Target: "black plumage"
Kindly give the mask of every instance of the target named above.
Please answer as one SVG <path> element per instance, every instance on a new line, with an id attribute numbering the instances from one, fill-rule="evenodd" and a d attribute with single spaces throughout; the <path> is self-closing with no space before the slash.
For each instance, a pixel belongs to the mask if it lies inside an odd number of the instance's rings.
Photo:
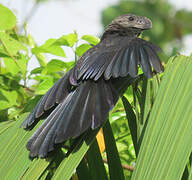
<path id="1" fill-rule="evenodd" d="M 94 129 L 103 125 L 107 117 L 109 112 L 115 105 L 119 98 L 126 89 L 138 76 L 138 66 L 140 66 L 143 71 L 144 75 L 148 78 L 152 77 L 153 68 L 157 72 L 162 72 L 163 68 L 157 54 L 160 49 L 159 47 L 138 37 L 141 32 L 146 29 L 150 29 L 152 25 L 151 21 L 147 18 L 130 14 L 126 15 L 123 15 L 113 20 L 104 33 L 99 44 L 88 50 L 78 61 L 75 66 L 60 79 L 41 99 L 33 111 L 23 123 L 22 125 L 25 129 L 29 129 L 34 126 L 43 115 L 52 110 L 44 122 L 28 141 L 27 148 L 30 152 L 30 157 L 46 157 L 48 153 L 54 150 L 56 144 L 62 143 L 71 138 L 75 138 L 79 136 L 84 132 L 90 128 Z"/>

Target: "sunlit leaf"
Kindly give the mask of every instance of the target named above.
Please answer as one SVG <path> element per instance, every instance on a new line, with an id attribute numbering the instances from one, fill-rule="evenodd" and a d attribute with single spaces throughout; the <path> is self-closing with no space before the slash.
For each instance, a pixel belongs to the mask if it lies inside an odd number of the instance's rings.
<path id="1" fill-rule="evenodd" d="M 6 122 L 1 122 L 0 125 L 0 134 L 4 133 L 4 131 L 5 131 L 9 128 L 14 125 L 15 121 L 4 121 Z"/>
<path id="2" fill-rule="evenodd" d="M 13 28 L 16 24 L 16 18 L 14 14 L 13 14 L 11 10 L 1 4 L 0 5 L 0 18 L 1 16 L 0 21 L 0 30 L 7 30 Z"/>
<path id="3" fill-rule="evenodd" d="M 5 73 L 11 73 L 13 76 L 17 74 L 20 70 L 19 66 L 18 66 L 12 58 L 4 58 L 4 63 L 6 67 L 6 71 L 8 71 Z"/>
<path id="4" fill-rule="evenodd" d="M 35 53 L 35 55 L 41 67 L 43 67 L 47 65 L 47 60 L 44 54 L 42 53 Z M 32 48 L 32 52 L 33 54 L 33 50 Z M 37 50 L 37 52 L 38 52 L 38 51 Z"/>
<path id="5" fill-rule="evenodd" d="M 154 105 L 151 111 L 150 115 L 142 143 L 140 149 L 139 155 L 136 163 L 136 167 L 134 171 L 132 179 L 137 179 L 135 180 L 144 179 L 153 179 L 158 177 L 158 179 L 180 179 L 182 175 L 192 150 L 192 140 L 191 142 L 192 133 L 191 128 L 192 130 L 192 110 L 191 92 L 192 86 L 192 78 L 188 78 L 192 76 L 192 57 L 188 58 L 189 57 L 179 56 L 176 59 L 169 60 L 169 64 L 166 69 L 165 73 L 158 92 L 156 96 Z"/>
<path id="6" fill-rule="evenodd" d="M 19 71 L 20 69 L 23 74 L 23 78 L 25 81 L 26 77 L 27 69 L 28 58 L 22 54 L 19 56 L 19 57 L 17 62 L 20 68 Z"/>
<path id="7" fill-rule="evenodd" d="M 99 38 L 96 37 L 91 35 L 85 35 L 80 38 L 82 39 L 90 43 L 90 44 L 95 45 L 99 43 L 100 42 Z"/>
<path id="8" fill-rule="evenodd" d="M 98 129 L 95 130 L 91 132 L 85 133 L 78 141 L 78 142 L 73 150 L 68 157 L 65 158 L 57 169 L 53 177 L 54 179 L 59 180 L 61 179 L 66 180 L 70 179 L 70 178 L 74 172 L 78 165 L 81 161 L 87 151 L 88 151 L 89 147 L 93 141 L 98 131 Z M 62 175 L 65 174 L 64 176 Z"/>
<path id="9" fill-rule="evenodd" d="M 31 74 L 40 74 L 43 69 L 43 67 L 36 67 L 38 68 L 34 68 L 31 72 Z"/>
<path id="10" fill-rule="evenodd" d="M 78 41 L 78 37 L 76 33 L 70 33 L 72 34 L 64 35 L 58 39 L 56 41 L 54 44 L 62 46 L 63 45 L 64 46 L 68 46 L 73 47 L 74 44 Z"/>
<path id="11" fill-rule="evenodd" d="M 78 178 L 78 180 L 80 180 L 91 179 L 91 175 L 90 175 L 88 167 L 86 162 L 84 158 L 83 158 L 78 166 L 76 170 Z"/>
<path id="12" fill-rule="evenodd" d="M 131 134 L 135 150 L 136 154 L 138 154 L 137 143 L 138 143 L 137 139 L 138 141 L 137 136 L 137 126 L 136 117 L 134 112 L 131 106 L 131 105 L 125 97 L 122 97 L 122 99 L 126 113 L 127 118 Z"/>
<path id="13" fill-rule="evenodd" d="M 87 154 L 87 159 L 89 167 L 90 173 L 92 177 L 92 180 L 105 179 L 107 179 L 107 176 L 106 171 L 104 165 L 104 164 L 100 151 L 98 144 L 96 140 L 97 139 L 95 139 L 88 151 Z"/>
<path id="14" fill-rule="evenodd" d="M 60 60 L 56 59 L 51 59 L 53 60 L 49 61 L 45 69 L 47 72 L 51 73 L 52 72 L 63 71 L 66 65 L 66 63 Z"/>
<path id="15" fill-rule="evenodd" d="M 64 50 L 58 45 L 54 44 L 56 41 L 56 39 L 50 39 L 46 41 L 42 46 L 36 47 L 32 49 L 32 53 L 36 54 L 43 53 L 48 53 L 59 56 L 64 57 L 66 57 Z"/>
<path id="16" fill-rule="evenodd" d="M 39 95 L 43 95 L 53 86 L 54 82 L 54 81 L 52 77 L 48 77 L 40 83 L 37 88 L 35 92 L 35 93 Z"/>
<path id="17" fill-rule="evenodd" d="M 6 53 L 10 56 L 14 56 L 16 55 L 18 51 L 22 50 L 27 51 L 27 48 L 18 41 L 12 38 L 12 37 L 5 33 L 4 32 L 0 32 L 0 42 L 1 42 Z"/>
<path id="18" fill-rule="evenodd" d="M 0 170 L 1 176 L 5 179 L 19 179 L 21 178 L 28 179 L 24 177 L 30 177 L 30 179 L 36 179 L 36 177 L 40 177 L 43 172 L 49 164 L 49 162 L 45 160 L 37 159 L 33 161 L 30 160 L 28 156 L 29 152 L 27 151 L 26 146 L 27 141 L 34 131 L 35 129 L 33 131 L 29 132 L 23 130 L 20 126 L 23 120 L 27 117 L 28 113 L 27 114 L 23 114 L 21 118 L 17 121 L 13 122 L 12 126 L 11 126 L 5 131 L 0 135 L 0 159 L 1 163 Z M 1 123 L 0 122 L 0 126 L 7 126 L 5 123 L 1 125 Z"/>
<path id="19" fill-rule="evenodd" d="M 104 134 L 105 144 L 106 148 L 107 158 L 109 169 L 110 179 L 113 180 L 119 179 L 119 180 L 123 179 L 121 180 L 125 179 L 124 177 L 123 170 L 121 165 L 121 161 L 120 161 L 118 152 L 115 141 L 112 131 L 109 121 L 107 121 L 104 126 L 103 128 Z"/>
<path id="20" fill-rule="evenodd" d="M 1 103 L 0 108 L 0 110 L 6 109 L 11 107 L 15 105 L 18 105 L 17 100 L 18 95 L 16 91 L 6 91 L 2 89 L 0 89 L 0 105 Z"/>
<path id="21" fill-rule="evenodd" d="M 79 57 L 83 55 L 86 51 L 92 47 L 91 45 L 87 44 L 82 44 L 76 48 L 75 52 Z"/>

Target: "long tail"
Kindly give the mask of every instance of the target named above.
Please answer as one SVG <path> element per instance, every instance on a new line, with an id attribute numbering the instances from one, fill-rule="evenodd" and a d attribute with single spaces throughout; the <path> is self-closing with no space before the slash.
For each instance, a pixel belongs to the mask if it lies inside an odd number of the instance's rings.
<path id="1" fill-rule="evenodd" d="M 79 86 L 67 95 L 61 103 L 56 106 L 56 107 L 39 128 L 33 135 L 29 140 L 27 144 L 27 148 L 30 152 L 30 156 L 33 157 L 39 156 L 40 157 L 46 157 L 49 152 L 54 150 L 56 144 L 62 143 L 71 138 L 75 138 L 90 128 L 94 129 L 102 125 L 107 117 L 109 112 L 115 105 L 119 97 L 118 92 L 114 88 L 110 81 L 106 81 L 101 79 L 96 82 L 90 80 L 82 82 Z"/>

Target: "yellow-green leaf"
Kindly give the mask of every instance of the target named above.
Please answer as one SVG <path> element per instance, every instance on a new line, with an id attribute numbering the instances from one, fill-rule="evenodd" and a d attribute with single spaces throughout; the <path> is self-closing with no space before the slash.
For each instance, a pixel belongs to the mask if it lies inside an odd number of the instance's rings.
<path id="1" fill-rule="evenodd" d="M 13 14 L 11 10 L 1 4 L 0 5 L 0 30 L 7 30 L 13 28 L 16 24 L 16 18 L 14 14 Z"/>
<path id="2" fill-rule="evenodd" d="M 91 35 L 85 35 L 80 38 L 82 39 L 90 43 L 90 44 L 95 45 L 99 43 L 100 42 L 99 38 L 96 37 Z"/>
<path id="3" fill-rule="evenodd" d="M 142 141 L 136 165 L 132 178 L 134 180 L 147 180 L 156 179 L 160 180 L 171 179 L 181 179 L 181 178 L 190 155 L 192 151 L 192 140 L 191 142 L 192 134 L 192 98 L 191 94 L 192 86 L 192 57 L 178 56 L 177 58 L 170 60 L 165 72 L 164 76 L 157 94 L 155 98 L 155 102 L 152 108 L 144 135 L 143 141 Z"/>
<path id="4" fill-rule="evenodd" d="M 16 55 L 19 52 L 17 51 L 23 50 L 27 52 L 27 48 L 18 41 L 13 38 L 7 34 L 3 32 L 0 32 L 0 42 L 2 43 L 4 51 L 10 56 L 11 56 L 11 57 Z"/>

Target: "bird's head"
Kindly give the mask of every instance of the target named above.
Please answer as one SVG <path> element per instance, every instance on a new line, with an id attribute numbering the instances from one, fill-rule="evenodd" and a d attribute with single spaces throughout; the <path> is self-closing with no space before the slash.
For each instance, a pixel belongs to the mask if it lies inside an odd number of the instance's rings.
<path id="1" fill-rule="evenodd" d="M 126 15 L 122 15 L 114 19 L 111 24 L 117 25 L 121 27 L 122 28 L 126 29 L 133 28 L 144 30 L 150 29 L 152 28 L 152 24 L 151 20 L 145 17 L 139 16 L 137 16 L 133 14 L 124 14 Z"/>
<path id="2" fill-rule="evenodd" d="M 132 14 L 124 14 L 126 15 L 122 15 L 114 19 L 108 26 L 105 32 L 102 37 L 102 39 L 103 39 L 109 35 L 114 33 L 120 35 L 134 37 L 138 37 L 143 30 L 151 29 L 152 28 L 152 24 L 151 20 L 145 17 L 139 16 Z"/>

